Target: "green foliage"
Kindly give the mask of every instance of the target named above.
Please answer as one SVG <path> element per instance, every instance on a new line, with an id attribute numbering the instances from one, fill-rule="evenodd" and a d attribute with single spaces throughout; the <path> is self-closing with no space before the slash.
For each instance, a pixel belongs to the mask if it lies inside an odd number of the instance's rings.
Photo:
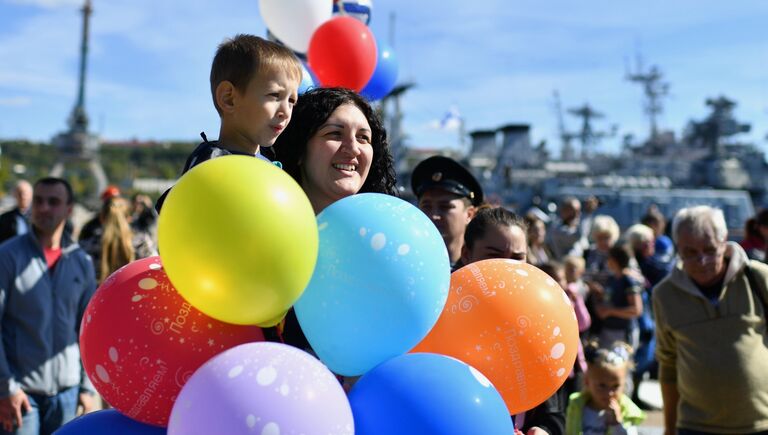
<path id="1" fill-rule="evenodd" d="M 179 175 L 187 157 L 197 144 L 190 142 L 168 142 L 134 146 L 116 145 L 105 145 L 101 147 L 100 158 L 110 183 L 117 185 L 126 193 L 132 193 L 133 179 L 141 178 L 175 179 Z M 2 152 L 0 159 L 0 190 L 8 191 L 16 181 L 23 178 L 32 181 L 48 175 L 58 159 L 57 149 L 47 143 L 38 143 L 26 141 L 0 141 L 0 148 Z M 72 185 L 77 197 L 83 198 L 94 193 L 96 186 L 86 162 L 70 162 L 65 163 L 65 176 Z"/>

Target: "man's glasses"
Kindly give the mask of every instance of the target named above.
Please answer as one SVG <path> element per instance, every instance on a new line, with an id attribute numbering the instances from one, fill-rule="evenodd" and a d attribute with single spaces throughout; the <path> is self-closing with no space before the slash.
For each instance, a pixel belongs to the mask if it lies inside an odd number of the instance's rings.
<path id="1" fill-rule="evenodd" d="M 713 247 L 707 248 L 701 251 L 685 250 L 681 251 L 679 255 L 683 262 L 692 263 L 699 263 L 708 264 L 716 261 L 723 254 L 725 245 L 723 243 L 717 247 Z"/>

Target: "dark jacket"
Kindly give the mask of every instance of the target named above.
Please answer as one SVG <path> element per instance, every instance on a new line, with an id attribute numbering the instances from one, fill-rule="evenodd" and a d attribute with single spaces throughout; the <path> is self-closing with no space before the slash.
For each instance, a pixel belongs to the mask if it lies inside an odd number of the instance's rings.
<path id="1" fill-rule="evenodd" d="M 208 141 L 205 135 L 201 134 L 204 140 L 203 142 L 199 144 L 186 160 L 184 167 L 181 173 L 182 176 L 193 167 L 208 160 L 227 155 L 250 155 L 250 154 L 234 151 L 221 147 L 218 141 Z M 164 202 L 171 189 L 168 189 L 159 197 L 155 204 L 155 208 L 158 214 L 160 213 Z M 257 154 L 253 156 L 269 162 L 271 162 L 270 159 L 261 154 Z"/>
<path id="2" fill-rule="evenodd" d="M 23 215 L 18 207 L 0 215 L 0 243 L 13 237 L 19 235 L 19 220 L 22 219 L 27 223 L 27 227 L 29 228 L 29 223 L 27 217 Z"/>

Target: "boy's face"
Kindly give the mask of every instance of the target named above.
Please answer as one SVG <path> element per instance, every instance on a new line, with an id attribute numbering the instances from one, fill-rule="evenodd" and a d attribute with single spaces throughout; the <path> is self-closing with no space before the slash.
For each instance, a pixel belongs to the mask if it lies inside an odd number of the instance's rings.
<path id="1" fill-rule="evenodd" d="M 252 78 L 243 94 L 235 88 L 233 98 L 233 126 L 241 137 L 251 145 L 272 146 L 279 135 L 286 128 L 291 117 L 293 107 L 296 101 L 299 83 L 286 72 L 278 68 L 272 68 L 261 72 Z"/>

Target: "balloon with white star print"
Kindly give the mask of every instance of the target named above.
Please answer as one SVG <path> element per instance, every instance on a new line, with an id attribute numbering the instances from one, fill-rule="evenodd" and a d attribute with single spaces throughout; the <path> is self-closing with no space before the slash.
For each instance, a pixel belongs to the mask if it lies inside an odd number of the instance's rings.
<path id="1" fill-rule="evenodd" d="M 319 360 L 299 349 L 279 343 L 262 342 L 237 346 L 214 357 L 196 371 L 183 388 L 175 403 L 168 427 L 168 435 L 192 434 L 265 435 L 294 434 L 324 434 L 353 435 L 354 425 L 351 409 L 345 393 L 337 379 Z"/>
<path id="2" fill-rule="evenodd" d="M 159 426 L 166 426 L 176 396 L 195 370 L 214 355 L 239 344 L 263 340 L 263 334 L 258 327 L 231 325 L 212 319 L 193 307 L 178 294 L 166 276 L 159 257 L 151 257 L 133 262 L 112 274 L 94 294 L 83 316 L 80 338 L 80 347 L 85 370 L 98 392 L 116 409 L 135 420 Z"/>

